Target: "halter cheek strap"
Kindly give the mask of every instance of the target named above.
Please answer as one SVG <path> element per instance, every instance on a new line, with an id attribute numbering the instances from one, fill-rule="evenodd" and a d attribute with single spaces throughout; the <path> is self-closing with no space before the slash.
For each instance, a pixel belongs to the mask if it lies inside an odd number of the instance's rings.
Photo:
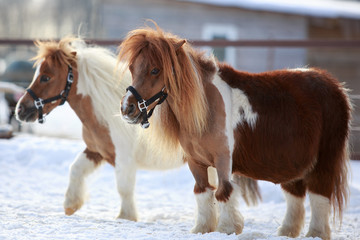
<path id="1" fill-rule="evenodd" d="M 69 64 L 68 68 L 68 72 L 66 84 L 65 88 L 59 95 L 45 99 L 39 98 L 30 88 L 26 89 L 26 90 L 34 100 L 34 104 L 38 111 L 38 116 L 39 114 L 38 121 L 40 123 L 44 123 L 45 119 L 43 115 L 43 109 L 44 105 L 60 99 L 61 99 L 60 104 L 58 105 L 63 105 L 67 99 L 73 82 L 74 77 L 73 76 L 72 68 Z"/>
<path id="2" fill-rule="evenodd" d="M 130 86 L 126 89 L 126 90 L 131 92 L 135 97 L 138 102 L 138 107 L 142 115 L 143 119 L 142 123 L 141 121 L 141 126 L 144 128 L 148 128 L 150 124 L 147 120 L 151 117 L 156 106 L 164 102 L 167 97 L 167 93 L 164 92 L 165 87 L 159 92 L 147 100 L 144 100 L 134 87 Z M 160 100 L 157 103 L 154 108 L 150 109 L 149 113 L 147 113 L 148 107 L 158 99 Z"/>

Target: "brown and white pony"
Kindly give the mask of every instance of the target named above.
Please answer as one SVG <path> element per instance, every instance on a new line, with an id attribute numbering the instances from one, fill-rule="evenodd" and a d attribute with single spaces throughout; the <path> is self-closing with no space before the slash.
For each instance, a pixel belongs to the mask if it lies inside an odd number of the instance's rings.
<path id="1" fill-rule="evenodd" d="M 214 230 L 227 233 L 241 233 L 243 228 L 243 218 L 239 212 L 235 186 L 231 180 L 231 175 L 242 175 L 255 179 L 259 179 L 281 184 L 287 203 L 287 212 L 282 224 L 278 231 L 279 235 L 294 237 L 299 236 L 305 218 L 304 200 L 307 191 L 309 195 L 312 214 L 307 236 L 330 239 L 329 217 L 332 205 L 340 217 L 348 195 L 347 178 L 349 125 L 351 114 L 351 105 L 343 85 L 323 70 L 313 69 L 303 69 L 281 70 L 256 74 L 238 71 L 228 65 L 216 62 L 213 57 L 206 57 L 204 53 L 196 51 L 184 40 L 163 31 L 155 24 L 156 30 L 148 27 L 131 31 L 120 46 L 119 60 L 128 62 L 132 77 L 132 86 L 122 100 L 121 111 L 125 120 L 130 123 L 141 123 L 147 128 L 147 112 L 160 102 L 150 124 L 149 129 L 158 134 L 152 136 L 157 143 L 168 144 L 180 143 L 185 153 L 186 159 L 196 181 L 194 189 L 198 206 L 198 215 L 193 232 L 209 232 Z M 208 183 L 206 169 L 211 166 L 217 169 L 219 184 L 217 191 Z M 219 204 L 220 215 L 218 219 L 213 203 L 215 198 Z M 146 100 L 157 94 L 158 99 L 149 105 Z"/>
<path id="2" fill-rule="evenodd" d="M 19 101 L 16 108 L 17 119 L 28 122 L 43 121 L 43 117 L 59 105 L 67 101 L 82 122 L 83 138 L 87 148 L 79 154 L 71 166 L 69 185 L 65 195 L 64 209 L 67 215 L 71 215 L 76 211 L 80 209 L 86 198 L 85 178 L 101 165 L 104 161 L 114 166 L 117 183 L 117 188 L 121 198 L 121 211 L 117 217 L 137 221 L 137 213 L 134 198 L 134 188 L 137 169 L 164 170 L 182 166 L 184 162 L 181 149 L 177 146 L 173 146 L 172 152 L 154 148 L 149 149 L 143 139 L 144 132 L 119 120 L 119 102 L 131 81 L 131 77 L 129 73 L 122 75 L 122 81 L 119 82 L 115 71 L 117 63 L 115 55 L 107 49 L 99 47 L 86 45 L 83 40 L 76 38 L 65 38 L 58 42 L 37 42 L 38 53 L 34 60 L 36 60 L 36 71 L 32 82 L 24 95 Z M 258 186 L 256 181 L 246 178 L 237 178 L 238 183 L 244 187 L 243 195 L 245 202 L 256 203 L 259 197 Z M 216 182 L 216 171 L 210 171 L 212 182 Z"/>
<path id="3" fill-rule="evenodd" d="M 86 149 L 79 154 L 71 166 L 69 185 L 66 192 L 64 205 L 65 213 L 70 216 L 83 205 L 86 195 L 85 178 L 104 162 L 110 163 L 115 169 L 117 188 L 121 198 L 121 211 L 117 217 L 137 221 L 137 214 L 134 199 L 134 192 L 136 168 L 153 169 L 166 169 L 179 167 L 185 163 L 180 155 L 167 159 L 155 154 L 148 154 L 146 145 L 138 140 L 135 128 L 119 121 L 117 117 L 119 102 L 130 80 L 130 74 L 125 75 L 123 81 L 119 83 L 114 71 L 117 63 L 115 55 L 107 49 L 93 46 L 87 46 L 83 40 L 74 38 L 65 38 L 58 42 L 37 42 L 38 52 L 36 58 L 36 71 L 28 90 L 18 102 L 16 110 L 17 118 L 22 121 L 31 122 L 43 119 L 39 112 L 46 115 L 66 99 L 81 121 L 83 130 L 83 139 L 86 144 Z M 35 105 L 34 98 L 37 100 L 38 109 Z M 57 98 L 59 94 L 64 97 Z"/>

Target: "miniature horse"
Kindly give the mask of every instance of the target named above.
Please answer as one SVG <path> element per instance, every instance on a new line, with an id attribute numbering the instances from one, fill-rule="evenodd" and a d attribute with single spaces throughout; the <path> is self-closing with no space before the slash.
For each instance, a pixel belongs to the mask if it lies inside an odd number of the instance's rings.
<path id="1" fill-rule="evenodd" d="M 156 140 L 165 138 L 167 142 L 179 142 L 184 150 L 189 167 L 196 181 L 194 189 L 198 206 L 198 215 L 193 232 L 209 232 L 215 230 L 227 233 L 241 233 L 243 228 L 243 219 L 237 208 L 236 189 L 230 178 L 232 174 L 279 183 L 284 191 L 287 203 L 287 213 L 277 234 L 292 237 L 298 236 L 304 223 L 305 210 L 303 205 L 305 196 L 308 190 L 312 214 L 308 236 L 330 239 L 329 215 L 333 206 L 341 218 L 342 211 L 348 195 L 347 180 L 348 150 L 348 140 L 351 106 L 346 91 L 340 83 L 324 71 L 316 69 L 303 69 L 283 70 L 254 74 L 237 71 L 228 65 L 216 62 L 213 57 L 206 57 L 204 53 L 197 52 L 185 41 L 169 33 L 165 33 L 155 24 L 156 30 L 148 27 L 131 31 L 120 46 L 119 60 L 127 60 L 132 76 L 132 83 L 122 101 L 121 111 L 125 120 L 134 124 L 141 123 L 144 127 L 148 126 L 149 111 L 158 105 L 158 113 L 151 119 L 150 128 L 156 128 L 159 136 L 153 136 Z M 219 184 L 217 191 L 208 183 L 206 170 L 210 165 L 217 169 Z M 218 201 L 220 214 L 217 220 L 213 204 L 214 198 Z"/>
<path id="2" fill-rule="evenodd" d="M 184 162 L 181 150 L 178 146 L 172 146 L 172 153 L 153 148 L 149 149 L 144 141 L 143 132 L 134 127 L 119 121 L 117 116 L 119 101 L 125 91 L 126 86 L 130 84 L 131 77 L 129 73 L 123 76 L 122 81 L 118 84 L 118 77 L 114 74 L 117 62 L 114 54 L 104 48 L 93 46 L 87 46 L 83 40 L 75 38 L 65 38 L 58 42 L 37 42 L 38 54 L 35 58 L 37 67 L 32 83 L 23 97 L 19 100 L 16 110 L 17 118 L 22 121 L 32 122 L 37 119 L 43 122 L 44 115 L 48 113 L 66 100 L 82 122 L 83 132 L 83 139 L 86 144 L 86 149 L 77 156 L 70 169 L 70 181 L 65 197 L 64 207 L 66 215 L 71 215 L 83 205 L 85 198 L 85 178 L 95 170 L 102 162 L 107 162 L 114 166 L 117 182 L 117 188 L 122 200 L 121 210 L 117 217 L 137 221 L 137 214 L 134 199 L 134 192 L 136 168 L 156 170 L 163 170 L 182 166 Z M 243 198 L 250 203 L 256 203 L 259 197 L 257 182 L 247 178 L 237 178 L 238 182 L 244 187 Z M 213 177 L 211 181 L 215 181 L 216 173 L 212 171 Z"/>
<path id="3" fill-rule="evenodd" d="M 83 205 L 85 198 L 85 178 L 105 161 L 115 167 L 118 191 L 122 201 L 120 213 L 117 217 L 137 221 L 137 214 L 134 199 L 135 173 L 138 167 L 148 169 L 167 169 L 181 166 L 185 163 L 180 155 L 167 159 L 155 154 L 147 154 L 146 145 L 137 140 L 137 130 L 124 124 L 117 120 L 118 104 L 126 85 L 130 82 L 130 75 L 126 75 L 120 85 L 114 71 L 116 64 L 116 56 L 104 48 L 86 46 L 83 40 L 74 38 L 65 38 L 58 42 L 37 42 L 38 54 L 35 58 L 37 67 L 33 80 L 27 91 L 17 104 L 16 112 L 18 120 L 32 122 L 36 120 L 43 121 L 43 115 L 48 113 L 66 100 L 82 122 L 83 132 L 83 139 L 86 144 L 86 148 L 72 163 L 70 171 L 70 181 L 65 197 L 64 207 L 66 215 L 71 215 Z"/>

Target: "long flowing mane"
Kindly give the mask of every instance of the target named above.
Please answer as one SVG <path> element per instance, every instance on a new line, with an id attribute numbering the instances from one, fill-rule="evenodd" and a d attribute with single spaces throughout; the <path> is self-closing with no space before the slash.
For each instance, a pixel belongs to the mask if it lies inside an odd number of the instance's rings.
<path id="1" fill-rule="evenodd" d="M 207 102 L 201 77 L 201 70 L 200 65 L 197 59 L 199 54 L 194 51 L 188 43 L 177 49 L 177 45 L 181 44 L 185 41 L 176 36 L 168 33 L 164 33 L 154 22 L 156 28 L 155 30 L 149 27 L 134 30 L 129 33 L 126 39 L 120 46 L 118 61 L 127 61 L 129 67 L 140 54 L 144 54 L 148 61 L 162 68 L 164 78 L 165 86 L 174 102 L 174 105 L 171 110 L 178 115 L 177 123 L 179 128 L 193 134 L 201 135 L 207 128 L 208 111 Z M 160 114 L 167 114 L 160 119 L 169 118 L 169 111 L 164 111 L 165 105 L 160 112 Z"/>

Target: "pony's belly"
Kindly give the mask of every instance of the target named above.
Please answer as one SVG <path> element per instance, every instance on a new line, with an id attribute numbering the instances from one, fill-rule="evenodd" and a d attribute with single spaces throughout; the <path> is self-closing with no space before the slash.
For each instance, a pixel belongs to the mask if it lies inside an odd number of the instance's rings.
<path id="1" fill-rule="evenodd" d="M 316 158 L 305 150 L 301 151 L 301 147 L 299 151 L 289 150 L 289 147 L 280 148 L 274 144 L 264 145 L 260 145 L 253 143 L 247 139 L 250 143 L 247 144 L 236 142 L 233 154 L 233 172 L 238 172 L 248 177 L 254 178 L 254 179 L 270 181 L 276 183 L 281 183 L 304 178 L 307 173 L 312 170 L 316 162 Z"/>

